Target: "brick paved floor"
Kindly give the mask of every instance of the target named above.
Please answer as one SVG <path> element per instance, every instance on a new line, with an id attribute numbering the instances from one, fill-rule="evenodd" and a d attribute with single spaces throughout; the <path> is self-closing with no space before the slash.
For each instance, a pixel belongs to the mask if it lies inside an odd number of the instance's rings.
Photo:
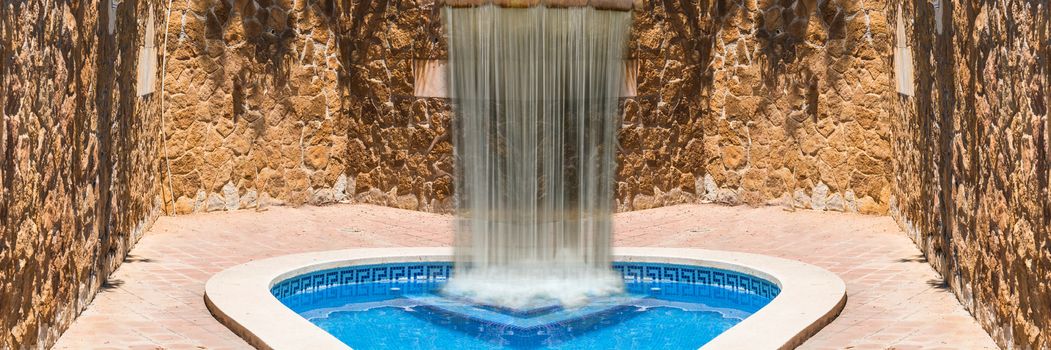
<path id="1" fill-rule="evenodd" d="M 109 284 L 59 341 L 55 349 L 243 349 L 249 346 L 211 317 L 203 303 L 203 284 L 214 272 L 255 259 L 294 253 L 358 247 L 442 246 L 451 244 L 451 217 L 364 205 L 337 205 L 324 207 L 274 208 L 264 212 L 242 211 L 161 218 L 132 251 L 130 257 L 111 278 Z M 809 262 L 835 272 L 847 282 L 849 299 L 842 315 L 801 347 L 809 349 L 975 349 L 996 348 L 995 344 L 941 284 L 936 273 L 929 267 L 911 241 L 886 217 L 804 211 L 788 212 L 776 207 L 753 208 L 706 205 L 685 205 L 616 215 L 616 246 L 696 247 L 759 253 Z"/>

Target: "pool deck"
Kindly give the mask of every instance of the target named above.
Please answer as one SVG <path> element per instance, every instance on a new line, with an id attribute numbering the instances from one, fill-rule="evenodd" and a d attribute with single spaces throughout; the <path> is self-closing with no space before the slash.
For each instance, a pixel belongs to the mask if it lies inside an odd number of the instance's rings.
<path id="1" fill-rule="evenodd" d="M 452 242 L 451 217 L 366 205 L 334 205 L 296 208 L 272 207 L 265 211 L 242 211 L 162 217 L 138 244 L 93 302 L 57 342 L 55 349 L 246 349 L 250 346 L 211 317 L 203 302 L 204 283 L 214 274 L 229 267 L 257 259 L 295 253 L 363 247 L 402 247 L 447 246 Z M 804 261 L 827 269 L 839 275 L 847 283 L 848 303 L 838 318 L 803 345 L 802 349 L 996 349 L 995 344 L 958 302 L 924 260 L 917 249 L 890 218 L 803 210 L 790 213 L 778 207 L 755 208 L 709 205 L 685 205 L 619 214 L 615 218 L 616 246 L 685 247 L 750 252 Z"/>

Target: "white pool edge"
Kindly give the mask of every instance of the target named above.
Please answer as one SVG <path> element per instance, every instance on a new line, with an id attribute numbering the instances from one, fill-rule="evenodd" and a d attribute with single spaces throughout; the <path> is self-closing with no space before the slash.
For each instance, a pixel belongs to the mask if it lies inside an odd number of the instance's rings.
<path id="1" fill-rule="evenodd" d="M 253 261 L 230 268 L 215 275 L 206 283 L 204 299 L 207 307 L 216 319 L 258 349 L 350 349 L 345 344 L 283 305 L 269 290 L 273 285 L 289 277 L 322 270 L 349 266 L 401 262 L 452 261 L 452 248 L 378 248 L 326 251 L 282 256 Z M 766 306 L 706 344 L 702 349 L 789 349 L 798 346 L 838 316 L 846 302 L 846 287 L 842 279 L 827 270 L 798 261 L 754 254 L 697 249 L 671 248 L 615 248 L 615 261 L 670 263 L 718 268 L 745 273 L 766 279 L 780 286 L 781 293 Z"/>

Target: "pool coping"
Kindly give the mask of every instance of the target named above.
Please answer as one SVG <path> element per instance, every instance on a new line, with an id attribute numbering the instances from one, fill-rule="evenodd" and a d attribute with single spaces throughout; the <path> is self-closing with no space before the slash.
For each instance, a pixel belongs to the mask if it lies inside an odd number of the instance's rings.
<path id="1" fill-rule="evenodd" d="M 206 282 L 204 299 L 205 304 L 214 317 L 251 345 L 259 349 L 351 349 L 347 345 L 286 307 L 270 291 L 274 284 L 290 277 L 311 272 L 348 266 L 404 262 L 452 261 L 452 248 L 370 248 L 315 252 L 281 256 L 253 261 L 221 271 Z M 845 282 L 836 275 L 822 268 L 798 261 L 748 253 L 682 248 L 614 248 L 615 261 L 682 264 L 716 268 L 745 273 L 766 279 L 778 285 L 782 290 L 774 300 L 754 314 L 715 338 L 700 349 L 785 349 L 797 347 L 834 319 L 842 311 L 847 299 Z"/>

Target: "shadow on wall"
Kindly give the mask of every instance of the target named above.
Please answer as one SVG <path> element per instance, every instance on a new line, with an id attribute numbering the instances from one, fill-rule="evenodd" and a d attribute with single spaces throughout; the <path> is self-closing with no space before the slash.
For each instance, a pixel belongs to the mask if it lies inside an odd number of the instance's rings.
<path id="1" fill-rule="evenodd" d="M 176 211 L 227 210 L 256 206 L 267 195 L 291 204 L 357 201 L 417 210 L 449 212 L 453 188 L 449 100 L 413 96 L 413 62 L 447 58 L 437 3 L 372 0 L 225 0 L 191 2 L 172 17 L 183 23 L 169 65 L 173 148 L 170 152 Z M 633 25 L 630 55 L 639 68 L 638 95 L 625 99 L 617 181 L 618 210 L 634 210 L 702 200 L 735 204 L 762 204 L 781 197 L 787 204 L 807 208 L 880 213 L 886 208 L 887 173 L 879 166 L 887 159 L 878 118 L 879 103 L 850 91 L 858 80 L 883 81 L 883 71 L 858 65 L 858 55 L 869 66 L 876 56 L 860 50 L 854 43 L 872 38 L 864 24 L 868 10 L 834 0 L 764 3 L 763 11 L 748 9 L 745 2 L 724 0 L 644 0 Z M 802 26 L 809 28 L 803 37 L 792 31 Z"/>
<path id="2" fill-rule="evenodd" d="M 1051 9 L 1028 0 L 941 2 L 942 30 L 938 32 L 938 12 L 928 0 L 903 1 L 909 42 L 915 53 L 916 81 L 915 98 L 899 98 L 895 134 L 895 191 L 899 205 L 895 218 L 909 232 L 957 297 L 1002 347 L 1048 348 L 1051 342 L 1047 329 L 1051 329 L 1051 288 L 1047 284 L 1051 271 L 1051 230 L 1051 148 L 1048 115 L 1049 87 L 1051 83 Z"/>
<path id="3" fill-rule="evenodd" d="M 336 152 L 341 146 L 339 139 L 341 119 L 332 107 L 337 99 L 328 92 L 336 83 L 325 74 L 334 69 L 327 60 L 328 33 L 313 11 L 317 2 L 280 0 L 220 0 L 176 3 L 173 11 L 167 65 L 166 107 L 171 122 L 166 131 L 170 141 L 171 180 L 174 194 L 170 199 L 178 213 L 249 208 L 283 202 L 294 204 L 335 202 L 343 198 L 337 180 L 343 173 L 344 156 Z"/>
<path id="4" fill-rule="evenodd" d="M 218 0 L 204 12 L 204 40 L 194 41 L 199 51 L 209 53 L 206 58 L 215 57 L 217 64 L 228 64 L 230 60 L 249 59 L 263 67 L 263 71 L 254 71 L 243 65 L 237 67 L 234 89 L 235 96 L 243 96 L 244 80 L 254 80 L 252 75 L 264 73 L 273 78 L 272 87 L 279 93 L 288 87 L 289 69 L 285 61 L 291 58 L 289 54 L 291 42 L 296 37 L 296 19 L 291 11 L 291 4 L 281 0 Z M 248 46 L 231 48 L 234 52 L 228 54 L 226 41 L 245 41 Z M 230 73 L 225 69 L 216 70 L 213 79 L 226 80 L 224 74 Z M 240 26 L 232 31 L 230 26 Z M 239 114 L 235 110 L 234 117 Z M 239 107 L 235 102 L 235 109 Z"/>
<path id="5" fill-rule="evenodd" d="M 759 6 L 761 11 L 758 15 L 758 30 L 757 37 L 765 43 L 763 49 L 767 59 L 767 76 L 772 86 L 776 82 L 777 74 L 783 72 L 787 65 L 795 62 L 798 56 L 804 55 L 805 45 L 808 39 L 807 34 L 815 34 L 810 30 L 811 26 L 818 26 L 823 37 L 816 40 L 842 40 L 847 39 L 846 17 L 847 13 L 843 5 L 844 0 L 762 0 Z M 850 51 L 853 47 L 853 41 L 846 41 L 842 51 Z M 826 53 L 826 57 L 830 57 L 832 53 Z"/>
<path id="6" fill-rule="evenodd" d="M 616 194 L 618 211 L 638 210 L 682 203 L 696 202 L 705 189 L 697 180 L 703 176 L 705 159 L 712 157 L 703 142 L 706 125 L 700 121 L 713 113 L 708 101 L 715 90 L 713 64 L 721 31 L 734 25 L 729 20 L 742 10 L 734 2 L 718 0 L 654 0 L 642 2 L 641 7 L 635 11 L 628 46 L 631 67 L 637 70 L 636 95 L 627 97 L 622 101 L 622 125 L 618 134 L 619 146 L 617 157 Z"/>
<path id="7" fill-rule="evenodd" d="M 837 70 L 843 68 L 845 56 L 851 55 L 859 38 L 847 38 L 847 11 L 842 4 L 845 0 L 764 0 L 760 5 L 761 11 L 758 15 L 758 29 L 756 37 L 762 44 L 762 51 L 765 57 L 763 72 L 765 88 L 772 94 L 764 101 L 768 104 L 786 96 L 791 104 L 803 112 L 785 120 L 784 126 L 786 134 L 794 139 L 798 137 L 798 129 L 803 126 L 806 117 L 815 124 L 819 117 L 820 85 L 835 86 L 843 77 L 842 72 Z M 822 66 L 816 66 L 800 60 L 819 54 Z M 824 46 L 825 51 L 808 46 L 808 42 Z M 840 45 L 827 46 L 828 42 Z M 825 68 L 819 71 L 814 68 Z"/>
<path id="8" fill-rule="evenodd" d="M 0 348 L 50 347 L 72 319 L 88 304 L 158 212 L 158 127 L 153 98 L 136 96 L 137 65 L 147 6 L 139 0 L 125 0 L 119 7 L 115 34 L 108 34 L 108 2 L 6 2 L 0 9 L 0 74 L 0 99 L 4 116 L 0 136 L 0 272 Z"/>
<path id="9" fill-rule="evenodd" d="M 411 60 L 444 57 L 436 6 L 406 1 L 256 0 L 193 1 L 174 15 L 185 23 L 174 46 L 168 73 L 175 81 L 169 86 L 174 120 L 170 137 L 174 142 L 172 157 L 176 212 L 224 210 L 253 207 L 267 201 L 297 205 L 307 203 L 317 204 L 353 200 L 427 211 L 446 211 L 451 194 L 451 147 L 446 136 L 448 110 L 446 101 L 412 96 Z"/>
<path id="10" fill-rule="evenodd" d="M 881 117 L 884 106 L 882 96 L 890 81 L 885 59 L 877 52 L 888 44 L 884 17 L 870 17 L 871 10 L 884 8 L 878 3 L 831 0 L 815 1 L 761 1 L 753 8 L 745 1 L 647 1 L 636 19 L 632 49 L 641 65 L 639 96 L 625 102 L 625 126 L 621 131 L 622 152 L 618 194 L 622 210 L 642 209 L 693 200 L 735 204 L 779 204 L 791 207 L 884 214 L 889 198 L 889 123 Z"/>
<path id="11" fill-rule="evenodd" d="M 354 200 L 408 209 L 436 212 L 452 212 L 452 147 L 450 134 L 451 110 L 448 99 L 414 97 L 412 66 L 417 60 L 446 60 L 447 53 L 440 13 L 440 2 L 421 3 L 410 1 L 361 0 L 357 1 L 330 1 L 319 9 L 327 12 L 337 37 L 338 59 L 342 68 L 339 73 L 342 108 L 349 118 L 347 157 L 356 161 L 348 165 L 348 173 L 354 180 Z"/>
<path id="12" fill-rule="evenodd" d="M 917 176 L 921 185 L 919 195 L 923 207 L 922 214 L 915 216 L 914 222 L 930 229 L 929 233 L 939 238 L 930 240 L 924 245 L 933 265 L 944 276 L 950 276 L 946 259 L 953 259 L 949 251 L 952 221 L 956 219 L 950 210 L 953 206 L 951 192 L 942 190 L 952 182 L 952 140 L 956 135 L 953 124 L 957 101 L 955 86 L 958 82 L 956 74 L 957 64 L 951 40 L 954 33 L 952 28 L 940 35 L 931 31 L 935 27 L 933 9 L 925 3 L 919 3 L 919 7 L 912 7 L 917 12 L 908 17 L 917 19 L 912 25 L 911 38 L 926 38 L 910 42 L 916 52 L 932 53 L 938 60 L 914 59 L 915 71 L 927 73 L 915 75 L 915 85 L 928 88 L 915 89 L 915 97 L 909 98 L 899 94 L 900 103 L 915 104 L 915 114 L 909 126 L 914 132 L 911 142 L 920 150 L 929 150 L 919 153 Z M 966 105 L 973 109 L 976 95 L 961 95 Z M 976 77 L 972 75 L 966 86 L 974 87 Z M 954 5 L 947 3 L 948 13 L 952 12 Z M 966 139 L 972 139 L 973 135 L 962 135 Z M 985 43 L 989 49 L 992 43 Z"/>
<path id="13" fill-rule="evenodd" d="M 246 117 L 246 105 L 250 103 L 261 105 L 263 92 L 270 98 L 287 103 L 292 93 L 289 85 L 290 71 L 287 61 L 292 58 L 290 48 L 295 35 L 295 19 L 286 0 L 219 0 L 210 2 L 210 6 L 203 7 L 203 39 L 186 41 L 195 46 L 202 64 L 210 73 L 206 75 L 220 87 L 230 83 L 232 110 L 218 110 L 222 118 L 231 118 L 234 124 Z M 256 129 L 254 142 L 264 135 L 261 129 L 266 127 L 265 118 L 257 113 L 247 116 L 252 122 L 251 126 Z"/>

